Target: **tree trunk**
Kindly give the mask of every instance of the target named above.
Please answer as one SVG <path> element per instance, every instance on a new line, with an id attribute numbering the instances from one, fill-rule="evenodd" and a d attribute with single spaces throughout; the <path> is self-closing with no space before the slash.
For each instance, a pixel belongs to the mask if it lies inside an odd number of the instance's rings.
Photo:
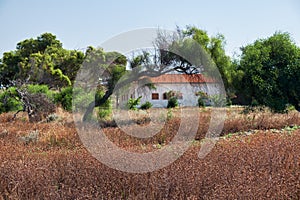
<path id="1" fill-rule="evenodd" d="M 91 102 L 87 108 L 87 109 L 84 115 L 82 120 L 84 121 L 88 121 L 90 116 L 94 113 L 93 112 L 94 108 L 102 105 L 107 101 L 112 94 L 113 92 L 111 90 L 107 90 L 109 91 L 106 91 L 105 95 L 98 101 L 97 102 L 95 97 L 95 101 Z"/>

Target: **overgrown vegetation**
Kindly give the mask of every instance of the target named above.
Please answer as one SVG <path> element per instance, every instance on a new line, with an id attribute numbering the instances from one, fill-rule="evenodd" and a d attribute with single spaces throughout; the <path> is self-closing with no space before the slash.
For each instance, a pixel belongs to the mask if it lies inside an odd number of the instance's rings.
<path id="1" fill-rule="evenodd" d="M 15 82 L 20 81 L 24 84 L 29 84 L 27 88 L 30 93 L 43 93 L 52 101 L 60 103 L 66 110 L 71 111 L 71 91 L 77 72 L 84 61 L 88 64 L 95 65 L 95 69 L 103 70 L 102 77 L 94 77 L 105 82 L 104 93 L 101 98 L 96 97 L 90 98 L 86 116 L 92 113 L 93 108 L 102 106 L 111 96 L 119 81 L 118 87 L 126 87 L 130 81 L 146 76 L 158 76 L 165 73 L 176 72 L 192 74 L 197 73 L 211 73 L 204 70 L 201 63 L 211 60 L 217 68 L 225 85 L 227 97 L 212 98 L 213 104 L 218 105 L 240 104 L 254 107 L 253 100 L 257 106 L 267 106 L 274 112 L 286 112 L 288 105 L 294 106 L 296 110 L 300 110 L 299 99 L 300 90 L 299 86 L 300 74 L 300 50 L 288 33 L 278 32 L 267 38 L 258 40 L 242 48 L 242 55 L 234 60 L 225 54 L 225 38 L 221 33 L 210 37 L 205 31 L 193 26 L 188 26 L 183 29 L 177 28 L 178 38 L 165 35 L 159 32 L 155 44 L 155 56 L 148 52 L 143 52 L 129 60 L 123 55 L 117 52 L 105 52 L 100 48 L 88 47 L 85 53 L 75 50 L 66 50 L 56 36 L 50 33 L 44 33 L 37 37 L 24 40 L 17 43 L 16 50 L 4 53 L 0 61 L 0 87 L 16 87 Z M 0 112 L 6 112 L 12 110 L 18 110 L 19 104 L 17 99 L 13 97 L 13 88 L 9 91 L 2 90 L 0 96 L 1 101 Z M 195 60 L 197 51 L 192 42 L 200 44 L 205 52 L 200 51 L 202 61 Z M 123 80 L 119 79 L 126 74 L 126 65 L 134 71 L 135 78 L 128 76 Z M 181 52 L 192 60 L 194 64 L 171 52 L 174 51 Z M 47 87 L 54 91 L 58 90 L 62 92 L 54 96 Z M 178 95 L 173 92 L 169 97 Z M 148 83 L 149 89 L 154 86 Z M 97 74 L 94 70 L 90 74 Z M 200 105 L 204 104 L 199 100 Z M 44 85 L 39 87 L 34 85 Z"/>
<path id="2" fill-rule="evenodd" d="M 139 109 L 148 110 L 149 109 L 153 106 L 151 102 L 147 101 L 139 107 L 141 108 Z"/>
<path id="3" fill-rule="evenodd" d="M 225 124 L 223 134 L 228 136 L 220 140 L 209 154 L 203 159 L 198 159 L 198 152 L 206 140 L 194 141 L 189 150 L 175 162 L 168 166 L 157 171 L 144 174 L 131 174 L 118 171 L 98 162 L 82 145 L 76 131 L 74 124 L 69 122 L 71 113 L 61 111 L 57 113 L 63 120 L 32 124 L 19 118 L 11 122 L 12 113 L 7 113 L 0 115 L 0 127 L 5 129 L 0 135 L 0 198 L 7 199 L 76 199 L 80 198 L 103 199 L 192 199 L 231 198 L 235 199 L 244 198 L 288 198 L 296 199 L 300 196 L 299 189 L 299 170 L 300 132 L 299 128 L 300 120 L 300 114 L 294 111 L 288 114 L 273 114 L 268 111 L 256 111 L 247 115 L 241 114 L 242 108 L 232 108 L 227 110 L 228 114 Z M 174 109 L 173 116 L 158 134 L 151 138 L 141 139 L 127 135 L 121 130 L 116 127 L 102 128 L 108 139 L 125 150 L 136 152 L 148 152 L 163 148 L 170 142 L 180 125 L 179 113 Z M 199 130 L 199 139 L 203 139 L 210 117 L 210 108 L 200 109 Z"/>
<path id="4" fill-rule="evenodd" d="M 177 97 L 173 96 L 169 98 L 168 101 L 167 108 L 174 108 L 179 106 L 178 100 Z"/>
<path id="5" fill-rule="evenodd" d="M 22 105 L 20 101 L 19 100 L 16 89 L 15 87 L 11 87 L 5 90 L 0 91 L 0 113 L 2 113 L 12 111 L 17 111 L 21 109 L 22 109 Z"/>
<path id="6" fill-rule="evenodd" d="M 137 107 L 140 103 L 140 99 L 143 97 L 141 96 L 137 98 L 130 98 L 127 103 L 127 108 L 131 110 L 137 110 L 138 108 Z"/>

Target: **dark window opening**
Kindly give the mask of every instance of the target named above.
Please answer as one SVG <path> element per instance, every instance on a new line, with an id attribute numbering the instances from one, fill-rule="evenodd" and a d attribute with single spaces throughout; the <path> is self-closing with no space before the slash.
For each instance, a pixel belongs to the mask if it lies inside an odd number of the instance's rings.
<path id="1" fill-rule="evenodd" d="M 163 100 L 167 100 L 168 98 L 167 93 L 163 93 Z"/>
<path id="2" fill-rule="evenodd" d="M 152 93 L 152 100 L 159 100 L 159 93 Z"/>

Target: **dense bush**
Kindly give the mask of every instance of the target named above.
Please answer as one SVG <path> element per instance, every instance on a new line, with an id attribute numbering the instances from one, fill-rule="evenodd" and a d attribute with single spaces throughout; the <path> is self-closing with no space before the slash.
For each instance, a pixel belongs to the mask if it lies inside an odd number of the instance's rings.
<path id="1" fill-rule="evenodd" d="M 48 89 L 50 88 L 46 85 L 45 85 L 30 84 L 25 86 L 27 91 L 32 94 L 44 94 L 50 101 L 54 103 L 55 102 L 54 97 L 56 93 L 55 91 Z"/>
<path id="2" fill-rule="evenodd" d="M 28 92 L 35 94 L 38 93 L 42 93 L 46 94 L 49 93 L 49 89 L 47 85 L 38 85 L 30 84 L 26 86 Z"/>
<path id="3" fill-rule="evenodd" d="M 32 122 L 38 122 L 42 120 L 47 118 L 48 116 L 49 115 L 55 112 L 55 105 L 46 95 L 42 93 L 38 93 L 32 94 L 33 93 L 28 93 L 26 97 L 29 101 L 29 105 L 27 105 L 27 102 L 22 102 L 26 112 L 28 113 L 29 121 Z M 29 106 L 29 109 L 33 109 L 32 110 L 28 110 L 28 108 Z"/>
<path id="4" fill-rule="evenodd" d="M 167 106 L 167 108 L 171 108 L 178 107 L 179 104 L 177 98 L 173 96 L 174 97 L 169 98 Z"/>
<path id="5" fill-rule="evenodd" d="M 64 109 L 68 111 L 72 111 L 72 110 L 76 112 L 81 111 L 85 112 L 85 110 L 88 106 L 90 102 L 93 102 L 96 97 L 96 101 L 102 98 L 104 94 L 104 91 L 100 90 L 97 91 L 96 94 L 89 92 L 83 91 L 85 90 L 80 88 L 64 87 L 66 88 L 62 88 L 61 92 L 58 93 L 54 95 L 54 97 L 55 103 L 60 104 Z M 110 99 L 103 104 L 103 105 L 98 107 L 97 109 L 97 113 L 98 117 L 102 119 L 106 118 L 110 115 L 112 111 L 112 107 Z"/>
<path id="6" fill-rule="evenodd" d="M 54 95 L 54 99 L 55 103 L 60 103 L 63 108 L 68 111 L 72 111 L 72 102 L 73 88 L 71 87 L 64 87 L 66 88 L 62 88 L 61 92 L 58 93 Z"/>
<path id="7" fill-rule="evenodd" d="M 135 99 L 136 98 L 130 98 L 127 103 L 127 108 L 131 110 L 137 110 L 137 106 L 139 105 L 140 101 L 140 99 L 143 97 L 141 96 Z"/>
<path id="8" fill-rule="evenodd" d="M 62 88 L 60 92 L 54 95 L 54 99 L 55 103 L 60 104 L 64 109 L 68 111 L 72 111 L 73 107 L 72 106 L 73 102 L 77 110 L 76 111 L 80 110 L 82 107 L 82 109 L 87 106 L 87 104 L 93 100 L 93 96 L 92 93 L 89 93 L 79 88 L 74 88 L 70 86 L 68 87 Z M 73 98 L 73 97 L 75 97 L 74 101 Z"/>
<path id="9" fill-rule="evenodd" d="M 144 110 L 145 110 L 149 109 L 153 106 L 151 102 L 147 101 L 143 104 L 142 104 L 140 108 Z"/>
<path id="10" fill-rule="evenodd" d="M 199 97 L 198 100 L 198 106 L 201 107 L 205 107 L 205 103 L 202 97 Z"/>
<path id="11" fill-rule="evenodd" d="M 226 104 L 226 98 L 221 95 L 211 95 L 210 98 L 211 102 L 212 100 L 212 105 L 215 107 L 224 107 Z"/>
<path id="12" fill-rule="evenodd" d="M 18 94 L 17 89 L 24 92 L 31 97 L 36 96 L 34 98 L 38 96 L 44 96 L 41 98 L 47 98 L 46 102 L 52 103 L 54 100 L 54 91 L 49 90 L 48 86 L 46 85 L 38 85 L 28 84 L 30 85 L 25 85 L 18 87 L 10 87 L 7 89 L 0 92 L 0 113 L 12 111 L 22 110 L 23 104 L 25 102 L 22 102 L 20 94 Z M 33 104 L 35 103 L 33 102 L 29 102 Z"/>
<path id="13" fill-rule="evenodd" d="M 99 105 L 98 112 L 98 117 L 101 119 L 106 119 L 111 115 L 112 111 L 112 103 L 110 99 L 108 99 L 105 103 L 100 106 Z M 100 90 L 96 93 L 96 98 L 99 99 L 101 99 L 104 95 L 105 94 L 104 91 Z"/>
<path id="14" fill-rule="evenodd" d="M 19 97 L 15 87 L 11 87 L 7 89 L 6 90 L 0 91 L 0 113 L 2 113 L 12 111 L 16 111 L 22 109 L 22 104 L 19 100 L 20 97 Z"/>

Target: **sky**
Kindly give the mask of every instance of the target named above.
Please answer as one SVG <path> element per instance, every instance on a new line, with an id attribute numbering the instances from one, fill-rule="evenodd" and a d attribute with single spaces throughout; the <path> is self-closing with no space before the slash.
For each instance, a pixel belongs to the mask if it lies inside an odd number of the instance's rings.
<path id="1" fill-rule="evenodd" d="M 0 0 L 0 58 L 4 52 L 15 50 L 17 42 L 30 38 L 35 38 L 45 32 L 49 32 L 56 35 L 66 49 L 84 49 L 88 46 L 92 46 L 99 47 L 104 42 L 114 36 L 132 30 L 142 28 L 157 28 L 175 30 L 176 26 L 183 28 L 188 25 L 193 25 L 206 31 L 211 36 L 221 33 L 225 36 L 226 42 L 225 50 L 228 55 L 232 56 L 240 53 L 238 48 L 253 43 L 256 39 L 269 37 L 277 31 L 289 32 L 298 46 L 300 46 L 300 0 L 294 0 L 187 0 L 183 1 L 169 0 L 105 0 L 33 0 Z"/>

